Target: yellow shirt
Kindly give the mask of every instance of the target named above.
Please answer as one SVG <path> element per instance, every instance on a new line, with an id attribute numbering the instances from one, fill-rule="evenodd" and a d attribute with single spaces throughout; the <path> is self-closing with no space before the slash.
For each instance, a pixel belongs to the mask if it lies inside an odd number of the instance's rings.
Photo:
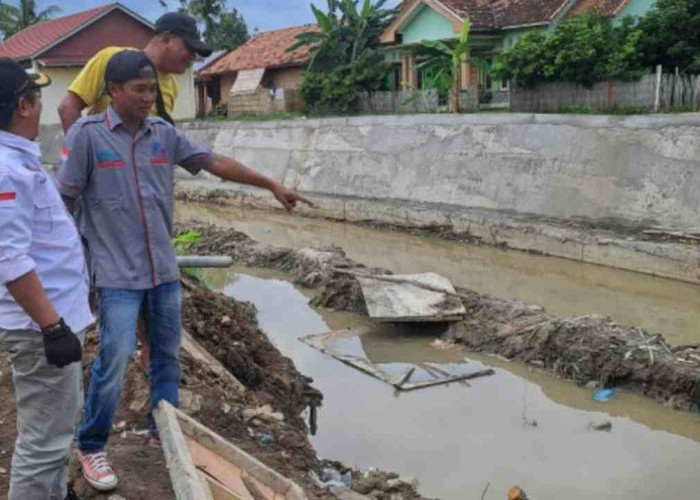
<path id="1" fill-rule="evenodd" d="M 126 50 L 139 50 L 134 48 L 124 47 L 108 47 L 97 53 L 84 67 L 67 90 L 82 98 L 88 109 L 88 114 L 97 114 L 106 111 L 111 101 L 108 95 L 104 94 L 104 84 L 107 65 L 112 56 L 119 52 Z M 159 74 L 158 79 L 166 111 L 172 116 L 179 90 L 175 77 L 171 74 Z M 152 115 L 157 115 L 156 105 L 153 106 Z"/>

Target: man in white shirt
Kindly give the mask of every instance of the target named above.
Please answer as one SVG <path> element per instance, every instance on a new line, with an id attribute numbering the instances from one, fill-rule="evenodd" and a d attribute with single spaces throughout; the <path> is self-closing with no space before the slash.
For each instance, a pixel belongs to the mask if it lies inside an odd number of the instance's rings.
<path id="1" fill-rule="evenodd" d="M 42 166 L 39 146 L 34 141 L 38 135 L 41 110 L 41 88 L 51 83 L 45 75 L 29 75 L 19 64 L 7 59 L 0 59 L 0 343 L 10 355 L 17 408 L 18 434 L 12 461 L 9 500 L 60 500 L 77 498 L 67 488 L 67 466 L 76 425 L 82 405 L 82 341 L 85 329 L 95 322 L 88 304 L 88 277 L 79 234 L 50 176 Z"/>

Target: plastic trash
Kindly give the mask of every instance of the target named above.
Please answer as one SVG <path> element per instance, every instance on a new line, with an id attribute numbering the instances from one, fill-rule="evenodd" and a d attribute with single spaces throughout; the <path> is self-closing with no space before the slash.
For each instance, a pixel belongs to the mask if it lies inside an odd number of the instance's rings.
<path id="1" fill-rule="evenodd" d="M 324 482 L 334 481 L 341 482 L 342 476 L 340 472 L 335 469 L 331 468 L 324 468 L 322 471 L 322 475 L 321 477 Z"/>
<path id="2" fill-rule="evenodd" d="M 348 474 L 344 476 L 340 474 L 337 470 L 331 468 L 327 468 L 322 471 L 323 479 L 319 478 L 314 472 L 311 472 L 311 476 L 319 489 L 327 490 L 333 493 L 349 489 L 350 487 L 343 480 Z M 351 482 L 351 475 L 350 480 Z"/>
<path id="3" fill-rule="evenodd" d="M 602 389 L 595 392 L 593 397 L 595 401 L 602 402 L 606 402 L 612 399 L 616 395 L 616 391 L 613 389 Z"/>
<path id="4" fill-rule="evenodd" d="M 273 436 L 269 434 L 265 433 L 262 433 L 260 437 L 260 443 L 263 445 L 267 445 L 273 443 Z"/>

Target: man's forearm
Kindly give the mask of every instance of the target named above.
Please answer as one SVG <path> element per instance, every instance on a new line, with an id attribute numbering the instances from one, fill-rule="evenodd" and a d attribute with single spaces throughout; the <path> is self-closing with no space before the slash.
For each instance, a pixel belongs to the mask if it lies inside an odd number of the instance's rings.
<path id="1" fill-rule="evenodd" d="M 239 183 L 267 189 L 271 189 L 279 183 L 247 167 L 233 158 L 217 155 L 213 164 L 207 170 L 214 175 L 223 179 Z"/>
<path id="2" fill-rule="evenodd" d="M 53 305 L 48 298 L 42 285 L 35 271 L 31 271 L 23 276 L 5 285 L 10 294 L 32 319 L 36 323 L 42 328 L 58 322 L 60 318 Z"/>
<path id="3" fill-rule="evenodd" d="M 58 107 L 58 112 L 64 132 L 66 134 L 68 130 L 82 115 L 82 111 L 85 107 L 84 102 L 76 95 L 70 92 L 68 92 L 61 101 Z"/>

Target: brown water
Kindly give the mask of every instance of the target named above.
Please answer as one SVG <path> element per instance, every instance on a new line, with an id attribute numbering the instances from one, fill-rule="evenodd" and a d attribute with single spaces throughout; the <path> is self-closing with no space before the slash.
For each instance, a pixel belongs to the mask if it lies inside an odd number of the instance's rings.
<path id="1" fill-rule="evenodd" d="M 668 410 L 649 400 L 621 392 L 609 403 L 594 402 L 590 391 L 516 364 L 471 355 L 458 348 L 445 351 L 431 346 L 435 334 L 400 335 L 385 328 L 362 337 L 348 346 L 357 354 L 359 350 L 374 363 L 402 368 L 405 363 L 431 363 L 448 366 L 467 361 L 473 370 L 489 364 L 497 370 L 494 376 L 471 381 L 471 387 L 455 384 L 396 395 L 389 385 L 359 372 L 297 341 L 298 337 L 365 324 L 366 319 L 359 316 L 315 311 L 307 305 L 308 297 L 284 280 L 284 275 L 271 271 L 237 269 L 207 272 L 211 285 L 238 299 L 253 302 L 258 308 L 260 325 L 284 354 L 292 358 L 300 371 L 316 379 L 314 385 L 324 393 L 324 405 L 319 414 L 319 431 L 313 442 L 320 456 L 336 459 L 361 469 L 377 467 L 421 480 L 421 493 L 447 500 L 478 499 L 490 482 L 485 499 L 502 500 L 510 486 L 520 484 L 533 499 L 696 499 L 697 489 L 695 475 L 700 457 L 700 416 Z M 611 421 L 611 432 L 592 431 L 589 425 Z"/>
<path id="2" fill-rule="evenodd" d="M 502 298 L 522 300 L 544 306 L 552 313 L 563 317 L 590 314 L 604 315 L 623 325 L 641 327 L 655 333 L 663 333 L 672 344 L 700 343 L 700 294 L 697 286 L 682 282 L 557 258 L 530 255 L 520 252 L 464 244 L 439 239 L 371 229 L 329 221 L 289 216 L 278 212 L 244 210 L 179 203 L 177 211 L 179 221 L 195 220 L 235 228 L 262 242 L 289 248 L 335 245 L 341 246 L 351 258 L 366 265 L 388 268 L 398 273 L 436 272 L 450 278 L 455 285 Z"/>

